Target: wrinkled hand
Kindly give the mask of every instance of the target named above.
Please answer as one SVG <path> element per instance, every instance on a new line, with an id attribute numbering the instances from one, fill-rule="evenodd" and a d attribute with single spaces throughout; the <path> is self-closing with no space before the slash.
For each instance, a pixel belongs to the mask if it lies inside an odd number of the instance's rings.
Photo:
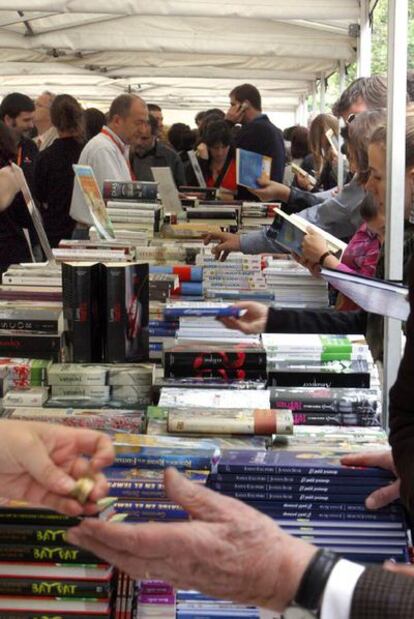
<path id="1" fill-rule="evenodd" d="M 376 510 L 389 504 L 400 497 L 400 482 L 393 459 L 391 450 L 381 452 L 368 452 L 360 454 L 351 454 L 341 458 L 341 463 L 348 466 L 379 467 L 393 472 L 397 478 L 395 481 L 375 491 L 365 499 L 365 504 L 368 509 Z"/>
<path id="2" fill-rule="evenodd" d="M 207 160 L 209 159 L 209 153 L 207 145 L 203 142 L 202 142 L 198 144 L 196 151 L 197 155 L 200 159 Z"/>
<path id="3" fill-rule="evenodd" d="M 168 582 L 177 588 L 195 589 L 212 596 L 246 604 L 252 604 L 281 611 L 293 599 L 304 571 L 315 552 L 316 548 L 283 532 L 271 519 L 243 503 L 192 483 L 170 468 L 165 475 L 165 486 L 169 498 L 183 507 L 191 515 L 192 521 L 176 523 L 151 523 L 134 525 L 107 523 L 93 519 L 85 520 L 80 526 L 70 530 L 68 538 L 71 543 L 84 547 L 137 579 L 159 579 Z"/>
<path id="4" fill-rule="evenodd" d="M 208 245 L 211 241 L 219 241 L 212 249 L 212 253 L 215 257 L 216 260 L 225 261 L 229 253 L 240 251 L 240 235 L 226 232 L 215 232 L 203 235 L 203 239 L 204 245 Z"/>
<path id="5" fill-rule="evenodd" d="M 240 331 L 246 334 L 254 334 L 263 333 L 265 330 L 268 314 L 268 307 L 262 304 L 255 302 L 238 302 L 233 305 L 247 311 L 240 318 L 230 317 L 224 317 L 219 319 L 227 328 Z"/>
<path id="6" fill-rule="evenodd" d="M 384 569 L 395 573 L 400 574 L 414 578 L 414 565 L 409 565 L 393 563 L 392 561 L 386 561 L 384 564 Z"/>
<path id="7" fill-rule="evenodd" d="M 24 500 L 37 505 L 41 505 L 69 515 L 92 514 L 97 511 L 96 501 L 107 494 L 107 484 L 104 476 L 100 473 L 101 469 L 111 464 L 114 458 L 114 452 L 110 438 L 104 434 L 86 429 L 78 429 L 44 423 L 6 420 L 0 422 L 0 495 L 8 498 Z M 85 505 L 81 505 L 78 501 L 68 496 L 75 485 L 75 480 L 86 475 L 93 475 L 96 482 L 88 501 Z M 90 456 L 89 461 L 84 456 Z"/>

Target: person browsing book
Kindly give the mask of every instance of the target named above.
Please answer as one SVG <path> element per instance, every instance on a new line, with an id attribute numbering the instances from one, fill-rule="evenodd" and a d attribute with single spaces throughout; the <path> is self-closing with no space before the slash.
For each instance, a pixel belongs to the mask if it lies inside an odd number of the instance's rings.
<path id="1" fill-rule="evenodd" d="M 233 198 L 237 190 L 235 151 L 231 132 L 227 123 L 221 120 L 216 120 L 207 125 L 204 133 L 203 140 L 207 148 L 208 155 L 208 159 L 200 159 L 199 163 L 205 179 L 207 187 L 217 187 L 231 199 Z"/>
<path id="2" fill-rule="evenodd" d="M 267 115 L 262 112 L 261 94 L 252 84 L 243 84 L 233 89 L 230 93 L 230 105 L 225 119 L 233 125 L 242 124 L 241 130 L 236 134 L 235 147 L 261 154 L 272 158 L 270 178 L 275 181 L 282 182 L 285 165 L 285 151 L 283 135 L 280 129 L 271 123 Z M 254 195 L 245 188 L 239 186 L 237 198 L 252 200 L 256 199 Z"/>
<path id="3" fill-rule="evenodd" d="M 108 116 L 108 124 L 102 128 L 101 132 L 89 141 L 82 150 L 79 160 L 79 164 L 91 166 L 94 172 L 99 187 L 102 192 L 104 180 L 125 181 L 132 181 L 133 173 L 129 161 L 129 146 L 139 134 L 140 130 L 148 121 L 148 111 L 145 103 L 138 95 L 124 94 L 115 98 L 111 105 Z M 70 212 L 71 218 L 80 224 L 80 228 L 86 229 L 93 224 L 92 220 L 78 184 L 74 183 Z"/>

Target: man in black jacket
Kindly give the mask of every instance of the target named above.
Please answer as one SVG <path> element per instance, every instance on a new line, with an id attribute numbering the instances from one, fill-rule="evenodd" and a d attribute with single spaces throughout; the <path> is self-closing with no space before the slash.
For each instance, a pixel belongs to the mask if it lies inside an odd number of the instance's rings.
<path id="1" fill-rule="evenodd" d="M 236 148 L 240 148 L 273 158 L 272 162 L 270 179 L 282 183 L 285 165 L 285 151 L 283 135 L 280 129 L 272 124 L 267 115 L 262 113 L 261 95 L 255 86 L 248 84 L 243 84 L 233 89 L 230 94 L 230 106 L 225 119 L 233 124 L 241 124 L 242 126 L 235 138 Z M 259 200 L 245 188 L 239 187 L 237 195 L 238 199 Z"/>

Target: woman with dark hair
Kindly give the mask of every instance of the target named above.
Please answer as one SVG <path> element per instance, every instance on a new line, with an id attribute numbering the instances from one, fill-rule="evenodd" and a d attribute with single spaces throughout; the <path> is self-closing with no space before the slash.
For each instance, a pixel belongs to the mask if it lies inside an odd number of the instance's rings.
<path id="1" fill-rule="evenodd" d="M 52 247 L 57 247 L 61 239 L 71 238 L 75 223 L 69 215 L 70 205 L 74 180 L 73 164 L 77 163 L 84 144 L 84 112 L 76 99 L 69 95 L 60 95 L 55 98 L 51 108 L 51 119 L 58 132 L 59 136 L 52 145 L 39 154 L 35 169 L 35 194 L 41 204 L 41 211 L 47 236 Z"/>
<path id="2" fill-rule="evenodd" d="M 0 273 L 4 272 L 11 263 L 28 262 L 32 260 L 28 242 L 24 233 L 23 229 L 32 231 L 32 222 L 21 193 L 18 193 L 7 210 L 0 213 Z M 17 145 L 11 132 L 4 123 L 0 121 L 0 169 L 6 168 L 10 162 L 15 161 L 17 152 Z M 12 181 L 13 176 L 10 168 L 9 180 Z"/>
<path id="3" fill-rule="evenodd" d="M 204 132 L 203 140 L 206 145 L 208 153 L 208 159 L 204 160 L 200 158 L 200 166 L 203 172 L 207 186 L 220 188 L 227 194 L 235 195 L 237 188 L 235 150 L 232 141 L 232 137 L 231 130 L 225 121 L 219 120 L 215 120 L 207 125 Z"/>

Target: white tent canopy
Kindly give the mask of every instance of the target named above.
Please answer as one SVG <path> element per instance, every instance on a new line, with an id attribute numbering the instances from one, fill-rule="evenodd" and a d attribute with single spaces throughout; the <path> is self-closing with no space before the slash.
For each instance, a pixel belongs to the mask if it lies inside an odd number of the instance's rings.
<path id="1" fill-rule="evenodd" d="M 358 23 L 361 13 L 360 0 L 258 0 L 255 4 L 248 0 L 110 0 L 17 0 L 0 0 L 0 96 L 17 89 L 33 96 L 43 89 L 68 92 L 87 102 L 104 105 L 119 93 L 129 91 L 141 93 L 145 100 L 159 103 L 167 108 L 200 109 L 214 106 L 227 107 L 229 90 L 240 82 L 251 81 L 260 89 L 267 110 L 295 110 L 305 95 L 310 93 L 315 80 L 336 70 L 340 61 L 347 63 L 355 58 L 357 39 L 349 34 L 349 25 Z"/>

